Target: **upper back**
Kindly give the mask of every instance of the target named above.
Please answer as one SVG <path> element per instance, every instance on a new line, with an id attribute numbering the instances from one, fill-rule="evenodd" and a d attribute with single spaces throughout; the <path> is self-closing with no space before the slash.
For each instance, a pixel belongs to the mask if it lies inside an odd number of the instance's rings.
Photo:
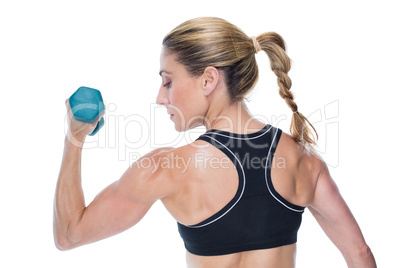
<path id="1" fill-rule="evenodd" d="M 203 135 L 194 143 L 175 151 L 188 161 L 187 169 L 176 174 L 177 185 L 177 194 L 162 201 L 179 223 L 179 229 L 189 249 L 193 245 L 195 251 L 197 246 L 206 248 L 210 248 L 204 232 L 194 231 L 208 228 L 208 233 L 214 233 L 211 243 L 215 244 L 219 241 L 228 245 L 233 243 L 250 244 L 250 241 L 241 242 L 247 237 L 264 248 L 278 246 L 282 244 L 294 243 L 301 219 L 303 208 L 297 200 L 306 200 L 303 194 L 299 199 L 299 190 L 305 187 L 303 181 L 308 181 L 308 178 L 299 179 L 297 174 L 310 174 L 306 156 L 292 139 L 278 129 L 268 125 L 258 132 L 247 135 L 214 130 Z M 265 228 L 263 232 L 257 231 L 253 235 L 248 234 L 239 235 L 240 230 L 258 230 L 256 223 L 269 224 L 274 228 Z M 226 251 L 205 252 L 205 254 L 224 254 L 231 253 L 233 248 Z M 202 236 L 202 243 L 196 242 L 198 236 L 193 232 L 199 232 Z M 229 226 L 236 226 L 230 232 L 221 232 Z M 289 220 L 292 224 L 283 224 L 283 216 Z M 245 246 L 239 244 L 238 251 Z M 233 237 L 233 232 L 237 233 L 237 238 Z M 236 220 L 237 224 L 230 224 Z M 218 246 L 221 250 L 224 245 Z M 271 241 L 276 238 L 276 242 Z"/>

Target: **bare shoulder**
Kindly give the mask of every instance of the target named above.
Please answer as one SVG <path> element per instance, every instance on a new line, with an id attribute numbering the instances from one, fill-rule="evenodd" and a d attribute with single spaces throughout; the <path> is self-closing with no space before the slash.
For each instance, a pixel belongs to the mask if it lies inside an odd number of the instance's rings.
<path id="1" fill-rule="evenodd" d="M 308 149 L 294 141 L 291 135 L 286 133 L 282 133 L 278 146 L 275 153 L 274 162 L 274 167 L 281 167 L 281 163 L 285 168 L 281 171 L 277 172 L 281 177 L 286 176 L 292 178 L 292 184 L 295 194 L 295 203 L 304 206 L 308 206 L 314 197 L 314 194 L 320 174 L 326 170 L 326 164 L 316 151 L 312 149 Z M 280 170 L 280 168 L 276 168 L 276 170 Z"/>
<path id="2" fill-rule="evenodd" d="M 174 186 L 172 183 L 176 177 L 174 173 L 178 173 L 178 166 L 173 162 L 180 158 L 176 155 L 182 151 L 182 148 L 162 147 L 151 151 L 140 158 L 129 167 L 119 180 L 119 184 L 128 191 L 133 198 L 145 201 L 154 202 L 167 196 L 171 195 L 174 190 Z"/>
<path id="3" fill-rule="evenodd" d="M 301 168 L 305 169 L 311 173 L 317 176 L 326 165 L 324 161 L 318 153 L 312 149 L 306 148 L 294 141 L 291 135 L 286 133 L 282 133 L 281 138 L 278 144 L 278 147 L 276 151 L 276 155 L 286 158 L 288 164 L 295 168 Z"/>
<path id="4" fill-rule="evenodd" d="M 181 179 L 186 177 L 191 170 L 194 161 L 196 161 L 196 153 L 202 151 L 202 148 L 200 149 L 192 143 L 184 146 L 175 148 L 171 147 L 165 147 L 156 149 L 148 153 L 133 163 L 123 176 L 122 179 L 128 181 L 132 187 L 139 189 L 143 188 L 145 192 L 152 194 L 156 199 L 161 199 L 172 194 L 180 188 Z"/>

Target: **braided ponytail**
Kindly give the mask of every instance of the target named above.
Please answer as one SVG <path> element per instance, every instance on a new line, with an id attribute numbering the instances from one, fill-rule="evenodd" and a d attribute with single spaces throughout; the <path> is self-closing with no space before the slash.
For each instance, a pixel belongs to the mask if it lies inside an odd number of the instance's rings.
<path id="1" fill-rule="evenodd" d="M 291 62 L 286 52 L 285 43 L 281 36 L 273 32 L 269 32 L 260 35 L 256 38 L 262 50 L 266 52 L 271 62 L 271 68 L 277 77 L 277 82 L 279 86 L 279 93 L 293 112 L 290 129 L 290 131 L 295 141 L 304 145 L 305 146 L 313 146 L 316 144 L 315 137 L 318 138 L 318 135 L 315 129 L 305 116 L 298 112 L 298 107 L 294 100 L 293 94 L 290 90 L 292 83 L 287 73 L 288 73 L 291 67 Z"/>

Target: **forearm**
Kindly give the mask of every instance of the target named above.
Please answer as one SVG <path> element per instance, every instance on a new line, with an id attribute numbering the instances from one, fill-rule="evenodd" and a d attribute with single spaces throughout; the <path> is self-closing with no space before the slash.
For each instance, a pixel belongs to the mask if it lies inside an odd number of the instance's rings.
<path id="1" fill-rule="evenodd" d="M 66 137 L 62 162 L 56 189 L 54 204 L 54 235 L 56 246 L 60 249 L 68 249 L 70 244 L 75 244 L 71 235 L 71 227 L 79 222 L 85 209 L 85 203 L 84 196 L 81 184 L 81 160 L 82 148 L 76 146 L 70 143 L 69 139 Z"/>

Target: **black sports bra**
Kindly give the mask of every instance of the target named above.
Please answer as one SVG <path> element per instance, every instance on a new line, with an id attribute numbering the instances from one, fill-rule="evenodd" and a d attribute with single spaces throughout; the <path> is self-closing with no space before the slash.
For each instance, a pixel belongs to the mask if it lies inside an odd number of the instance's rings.
<path id="1" fill-rule="evenodd" d="M 192 254 L 207 256 L 221 255 L 252 250 L 272 248 L 297 243 L 297 233 L 301 223 L 304 208 L 293 204 L 287 201 L 275 191 L 271 179 L 271 166 L 274 154 L 282 132 L 281 130 L 270 125 L 266 125 L 262 130 L 251 134 L 238 134 L 217 130 L 211 130 L 202 135 L 198 139 L 209 142 L 227 155 L 235 165 L 238 175 L 239 182 L 237 191 L 234 197 L 227 205 L 214 215 L 195 225 L 185 225 L 178 223 L 178 229 L 187 250 Z"/>

